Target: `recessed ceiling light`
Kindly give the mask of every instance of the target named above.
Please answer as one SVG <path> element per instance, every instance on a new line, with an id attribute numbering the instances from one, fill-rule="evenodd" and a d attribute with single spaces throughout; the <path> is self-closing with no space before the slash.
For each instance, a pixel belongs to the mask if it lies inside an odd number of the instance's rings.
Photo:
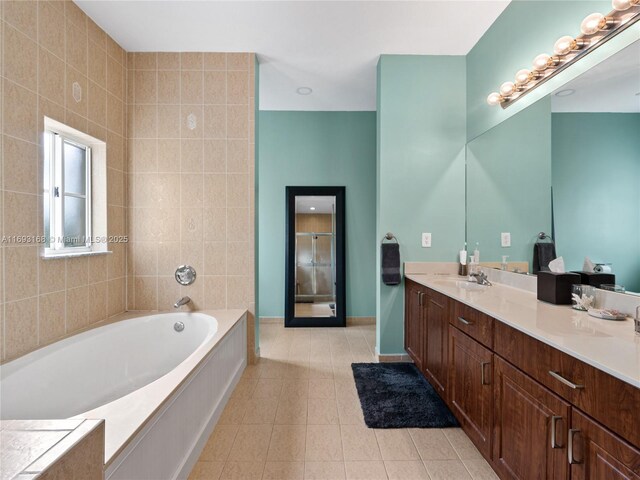
<path id="1" fill-rule="evenodd" d="M 300 95 L 309 95 L 311 94 L 313 90 L 309 87 L 298 87 L 296 90 L 296 92 Z"/>
<path id="2" fill-rule="evenodd" d="M 309 208 L 311 211 L 315 211 L 317 209 L 315 207 L 311 207 Z"/>
<path id="3" fill-rule="evenodd" d="M 561 90 L 554 95 L 560 97 L 569 96 L 575 93 L 575 90 L 573 89 L 567 89 L 565 90 Z"/>

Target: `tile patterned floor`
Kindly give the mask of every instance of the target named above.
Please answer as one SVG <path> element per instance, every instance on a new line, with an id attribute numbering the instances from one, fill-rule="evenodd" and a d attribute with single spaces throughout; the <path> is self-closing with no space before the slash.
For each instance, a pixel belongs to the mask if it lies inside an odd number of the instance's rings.
<path id="1" fill-rule="evenodd" d="M 368 429 L 364 423 L 350 364 L 354 362 L 374 362 L 375 325 L 351 326 L 347 328 L 286 329 L 279 324 L 261 324 L 260 345 L 262 357 L 258 365 L 247 367 L 189 478 L 195 480 L 261 479 L 266 480 L 414 480 L 498 479 L 461 429 Z"/>

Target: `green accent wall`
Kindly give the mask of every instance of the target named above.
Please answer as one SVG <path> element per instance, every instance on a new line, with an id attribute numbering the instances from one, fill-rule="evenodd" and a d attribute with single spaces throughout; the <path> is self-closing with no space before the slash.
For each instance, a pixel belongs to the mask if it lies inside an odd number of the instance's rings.
<path id="1" fill-rule="evenodd" d="M 466 105 L 465 100 L 465 56 L 452 56 L 382 55 L 378 63 L 377 136 L 378 141 L 376 209 L 377 213 L 375 242 L 376 256 L 376 278 L 378 294 L 376 304 L 377 326 L 377 349 L 380 354 L 404 354 L 403 335 L 404 286 L 385 286 L 380 279 L 379 243 L 386 232 L 394 233 L 400 244 L 401 261 L 456 261 L 458 251 L 464 246 Z M 421 232 L 432 232 L 432 248 L 421 248 Z"/>
<path id="2" fill-rule="evenodd" d="M 473 251 L 479 241 L 480 262 L 499 262 L 504 254 L 509 256 L 508 261 L 527 261 L 531 270 L 534 245 L 537 233 L 543 231 L 551 235 L 551 98 L 546 97 L 483 134 L 467 144 L 467 239 L 469 251 Z M 509 232 L 511 236 L 511 247 L 501 247 L 501 232 Z"/>
<path id="3" fill-rule="evenodd" d="M 258 127 L 259 177 L 258 205 L 259 227 L 259 288 L 260 296 L 259 317 L 284 317 L 285 257 L 285 186 L 346 186 L 346 256 L 347 316 L 375 316 L 375 268 L 376 142 L 376 112 L 320 112 L 260 111 Z"/>
<path id="4" fill-rule="evenodd" d="M 486 99 L 491 92 L 497 91 L 503 82 L 512 81 L 517 71 L 523 68 L 530 69 L 533 59 L 540 53 L 551 53 L 556 40 L 565 35 L 578 35 L 581 19 L 594 12 L 608 13 L 612 9 L 610 0 L 573 0 L 567 1 L 513 0 L 469 53 L 466 57 L 467 65 L 467 137 L 472 139 L 540 99 L 638 38 L 639 23 L 620 34 L 517 102 L 505 109 L 487 104 Z"/>
<path id="5" fill-rule="evenodd" d="M 625 286 L 629 291 L 640 292 L 640 134 L 640 113 L 553 113 L 552 117 L 553 133 L 552 143 L 553 166 L 554 208 L 556 224 L 556 240 L 558 255 L 563 255 L 568 270 L 578 270 L 582 268 L 584 257 L 588 256 L 595 262 L 612 262 L 617 283 Z"/>

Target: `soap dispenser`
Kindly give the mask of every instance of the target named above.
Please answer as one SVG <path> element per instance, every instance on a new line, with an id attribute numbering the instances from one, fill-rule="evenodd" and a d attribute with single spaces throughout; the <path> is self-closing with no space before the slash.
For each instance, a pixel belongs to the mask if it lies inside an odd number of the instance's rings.
<path id="1" fill-rule="evenodd" d="M 506 260 L 510 257 L 508 255 L 504 255 L 502 256 L 501 269 L 503 271 L 508 271 L 508 261 Z"/>
<path id="2" fill-rule="evenodd" d="M 480 261 L 479 242 L 476 242 L 475 251 L 474 249 L 473 258 L 474 263 L 478 264 L 479 266 Z"/>

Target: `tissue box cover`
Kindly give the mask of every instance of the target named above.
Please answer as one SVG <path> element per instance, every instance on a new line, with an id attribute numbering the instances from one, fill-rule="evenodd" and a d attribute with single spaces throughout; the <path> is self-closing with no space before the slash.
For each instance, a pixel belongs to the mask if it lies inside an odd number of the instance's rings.
<path id="1" fill-rule="evenodd" d="M 580 275 L 582 284 L 590 285 L 599 288 L 603 284 L 615 284 L 615 274 L 609 273 L 586 272 L 582 271 L 576 271 L 571 273 L 576 273 Z"/>
<path id="2" fill-rule="evenodd" d="M 567 305 L 571 304 L 572 284 L 581 284 L 581 276 L 576 273 L 560 273 L 541 271 L 537 273 L 537 298 L 539 300 L 554 304 Z"/>

